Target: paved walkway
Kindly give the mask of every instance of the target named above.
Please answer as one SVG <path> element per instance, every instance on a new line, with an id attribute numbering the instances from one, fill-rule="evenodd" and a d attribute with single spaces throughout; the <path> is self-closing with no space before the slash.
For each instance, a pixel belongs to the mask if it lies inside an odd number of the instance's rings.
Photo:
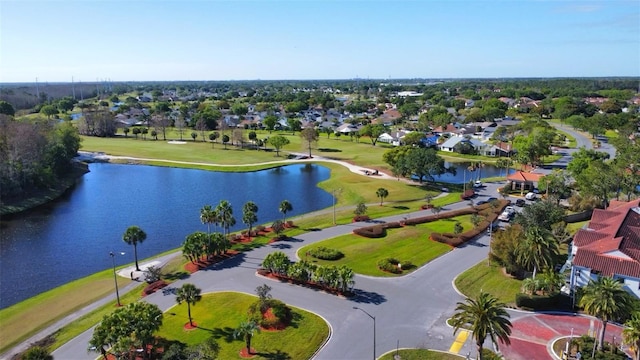
<path id="1" fill-rule="evenodd" d="M 561 359 L 561 353 L 554 354 L 553 343 L 562 338 L 569 338 L 573 332 L 573 337 L 579 337 L 583 335 L 596 336 L 601 330 L 601 322 L 593 317 L 571 314 L 553 313 L 555 314 L 520 313 L 516 319 L 512 321 L 513 326 L 510 346 L 501 345 L 500 349 L 505 358 L 511 360 L 552 360 Z M 614 324 L 608 324 L 605 335 L 605 341 L 620 344 L 622 328 Z M 586 349 L 581 352 L 590 351 L 591 349 Z"/>

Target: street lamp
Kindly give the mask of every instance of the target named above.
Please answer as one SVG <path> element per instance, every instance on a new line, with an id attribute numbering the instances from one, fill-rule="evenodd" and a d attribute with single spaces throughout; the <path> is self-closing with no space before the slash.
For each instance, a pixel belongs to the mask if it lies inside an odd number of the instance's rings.
<path id="1" fill-rule="evenodd" d="M 333 195 L 333 225 L 336 225 L 336 193 L 341 191 L 342 190 L 340 187 L 339 189 L 335 189 L 332 191 Z"/>
<path id="2" fill-rule="evenodd" d="M 373 359 L 375 360 L 376 358 L 376 320 L 375 316 L 372 315 L 368 313 L 368 312 L 361 308 L 354 306 L 353 309 L 356 309 L 361 311 L 371 318 L 373 321 Z"/>
<path id="3" fill-rule="evenodd" d="M 109 254 L 112 259 L 113 272 L 114 278 L 115 288 L 116 290 L 117 304 L 118 307 L 122 306 L 120 300 L 119 295 L 119 291 L 118 287 L 117 278 L 115 267 L 115 254 L 112 252 L 109 253 Z M 121 255 L 124 255 L 123 251 L 122 253 L 121 251 Z"/>

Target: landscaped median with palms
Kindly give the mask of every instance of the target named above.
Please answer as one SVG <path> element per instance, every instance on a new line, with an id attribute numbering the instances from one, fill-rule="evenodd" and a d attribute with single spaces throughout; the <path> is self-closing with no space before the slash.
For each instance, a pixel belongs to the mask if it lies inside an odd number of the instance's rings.
<path id="1" fill-rule="evenodd" d="M 229 359 L 236 358 L 245 345 L 244 337 L 234 337 L 234 333 L 241 323 L 247 321 L 247 311 L 258 298 L 247 294 L 231 292 L 216 293 L 204 294 L 198 304 L 191 310 L 194 320 L 199 326 L 189 331 L 184 331 L 184 324 L 189 322 L 185 303 L 176 306 L 165 312 L 162 326 L 157 334 L 169 343 L 179 342 L 185 345 L 194 345 L 202 343 L 210 337 L 214 337 L 220 347 L 218 358 L 223 359 Z M 329 327 L 320 317 L 300 309 L 292 308 L 292 323 L 284 329 L 276 331 L 262 331 L 252 336 L 251 346 L 260 358 L 272 358 L 309 359 L 327 338 L 329 334 Z"/>

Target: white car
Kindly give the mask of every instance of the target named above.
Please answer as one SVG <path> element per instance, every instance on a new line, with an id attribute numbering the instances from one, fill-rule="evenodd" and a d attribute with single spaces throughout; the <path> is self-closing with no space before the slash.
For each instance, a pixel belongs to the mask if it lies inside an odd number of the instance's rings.
<path id="1" fill-rule="evenodd" d="M 478 188 L 479 188 L 483 186 L 482 182 L 478 180 L 479 181 L 475 181 L 473 185 L 473 187 Z"/>
<path id="2" fill-rule="evenodd" d="M 507 206 L 504 210 L 504 212 L 508 212 L 510 215 L 514 215 L 516 211 L 514 207 L 510 206 Z"/>
<path id="3" fill-rule="evenodd" d="M 525 197 L 526 200 L 535 200 L 536 198 L 536 194 L 534 192 L 530 192 L 526 194 Z"/>
<path id="4" fill-rule="evenodd" d="M 511 220 L 511 216 L 512 216 L 509 212 L 505 211 L 498 217 L 498 219 L 499 221 L 508 222 Z"/>

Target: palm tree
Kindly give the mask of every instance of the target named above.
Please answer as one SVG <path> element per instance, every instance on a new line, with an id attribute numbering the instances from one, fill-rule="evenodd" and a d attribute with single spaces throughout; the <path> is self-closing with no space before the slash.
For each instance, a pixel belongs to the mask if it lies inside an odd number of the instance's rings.
<path id="1" fill-rule="evenodd" d="M 591 280 L 583 289 L 583 295 L 580 300 L 579 304 L 587 313 L 600 319 L 603 325 L 599 340 L 598 349 L 602 350 L 607 323 L 611 320 L 620 319 L 629 313 L 632 300 L 629 293 L 624 290 L 621 283 L 609 277 L 599 277 L 595 280 Z"/>
<path id="2" fill-rule="evenodd" d="M 260 333 L 260 328 L 254 320 L 249 320 L 251 321 L 246 321 L 242 322 L 239 326 L 234 332 L 234 338 L 243 338 L 245 342 L 248 355 L 251 354 L 251 342 L 254 332 Z"/>
<path id="3" fill-rule="evenodd" d="M 640 312 L 635 312 L 630 319 L 625 322 L 625 327 L 622 333 L 623 339 L 625 344 L 633 346 L 634 352 L 634 360 L 640 360 Z"/>
<path id="4" fill-rule="evenodd" d="M 187 305 L 188 311 L 189 324 L 192 328 L 194 326 L 192 320 L 191 312 L 190 307 L 200 300 L 201 298 L 200 294 L 201 290 L 194 285 L 189 283 L 186 283 L 179 288 L 178 287 L 177 292 L 176 300 L 179 305 L 184 301 Z"/>
<path id="5" fill-rule="evenodd" d="M 292 204 L 287 200 L 283 200 L 280 204 L 279 206 L 279 210 L 282 214 L 283 212 L 283 223 L 286 223 L 286 213 L 293 210 Z"/>
<path id="6" fill-rule="evenodd" d="M 508 345 L 510 344 L 509 336 L 511 333 L 512 324 L 509 320 L 510 316 L 505 309 L 505 305 L 488 293 L 481 292 L 476 299 L 466 298 L 464 303 L 460 302 L 457 303 L 456 312 L 452 318 L 452 324 L 454 327 L 454 336 L 460 328 L 467 328 L 471 330 L 476 343 L 478 354 L 478 358 L 482 360 L 482 352 L 484 341 L 488 335 L 497 348 L 497 339 Z"/>
<path id="7" fill-rule="evenodd" d="M 123 241 L 129 245 L 134 245 L 134 253 L 135 259 L 136 271 L 140 271 L 138 262 L 137 253 L 137 244 L 142 243 L 146 239 L 147 235 L 142 229 L 137 226 L 130 226 L 123 235 Z"/>
<path id="8" fill-rule="evenodd" d="M 225 238 L 229 232 L 229 228 L 236 224 L 235 218 L 233 216 L 233 210 L 231 204 L 226 200 L 222 200 L 218 205 L 215 210 L 218 215 L 218 220 L 224 230 Z"/>
<path id="9" fill-rule="evenodd" d="M 254 202 L 250 201 L 243 205 L 243 210 L 242 208 L 243 216 L 242 221 L 249 226 L 249 238 L 251 238 L 252 225 L 258 221 L 257 215 L 258 207 Z"/>
<path id="10" fill-rule="evenodd" d="M 203 224 L 207 224 L 207 234 L 210 234 L 210 225 L 212 224 L 216 224 L 218 220 L 217 219 L 217 214 L 215 210 L 210 206 L 212 205 L 205 205 L 200 211 L 200 219 Z"/>
<path id="11" fill-rule="evenodd" d="M 559 251 L 558 243 L 549 231 L 541 227 L 531 227 L 526 231 L 524 240 L 520 242 L 516 250 L 516 255 L 518 263 L 527 270 L 533 269 L 533 277 L 535 277 L 537 270 L 549 268 L 552 266 L 554 258 L 558 255 Z"/>
<path id="12" fill-rule="evenodd" d="M 380 206 L 382 206 L 384 198 L 386 198 L 387 197 L 389 193 L 387 189 L 383 188 L 379 188 L 376 192 L 377 197 L 379 197 L 381 201 L 380 202 Z"/>

